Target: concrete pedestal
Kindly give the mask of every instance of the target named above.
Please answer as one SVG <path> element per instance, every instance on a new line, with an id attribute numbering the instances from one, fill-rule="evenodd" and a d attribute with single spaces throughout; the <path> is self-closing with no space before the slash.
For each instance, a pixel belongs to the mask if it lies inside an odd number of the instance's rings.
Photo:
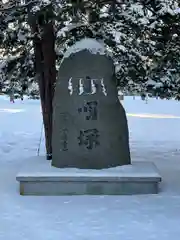
<path id="1" fill-rule="evenodd" d="M 146 194 L 154 194 L 158 193 L 158 189 L 161 178 L 154 164 L 149 162 L 134 162 L 130 165 L 124 166 L 108 169 L 99 170 L 69 169 L 70 168 L 62 169 L 56 168 L 51 166 L 51 162 L 46 160 L 45 157 L 35 157 L 26 160 L 25 164 L 17 175 L 16 179 L 20 185 L 20 195 L 46 195 L 50 196 L 57 195 L 119 195 Z"/>

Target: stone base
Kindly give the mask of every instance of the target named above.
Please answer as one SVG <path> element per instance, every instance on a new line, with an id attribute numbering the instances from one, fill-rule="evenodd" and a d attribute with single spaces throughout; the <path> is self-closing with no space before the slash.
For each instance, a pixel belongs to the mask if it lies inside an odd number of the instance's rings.
<path id="1" fill-rule="evenodd" d="M 83 195 L 121 195 L 144 194 L 154 194 L 158 193 L 159 182 L 161 181 L 161 177 L 158 172 L 154 164 L 149 162 L 133 162 L 132 165 L 123 166 L 109 169 L 97 170 L 67 169 L 69 168 L 63 169 L 56 168 L 51 166 L 51 161 L 47 161 L 44 157 L 34 157 L 26 160 L 25 164 L 22 169 L 18 174 L 16 178 L 17 181 L 20 182 L 20 194 L 23 195 Z"/>

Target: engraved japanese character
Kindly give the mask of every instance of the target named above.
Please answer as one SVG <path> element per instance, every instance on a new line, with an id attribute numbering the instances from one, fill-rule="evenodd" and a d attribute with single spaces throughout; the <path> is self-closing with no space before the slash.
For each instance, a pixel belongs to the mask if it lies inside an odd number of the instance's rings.
<path id="1" fill-rule="evenodd" d="M 78 138 L 80 147 L 81 146 L 84 145 L 87 149 L 92 150 L 93 148 L 98 146 L 99 145 L 100 145 L 99 141 L 98 137 L 99 139 L 99 131 L 96 129 L 88 129 L 86 130 L 82 130 L 81 129 L 80 134 Z"/>
<path id="2" fill-rule="evenodd" d="M 97 120 L 97 113 L 98 115 L 97 106 L 98 105 L 97 101 L 90 101 L 86 102 L 83 108 L 79 108 L 78 111 L 80 113 L 85 112 L 83 113 L 88 113 L 88 115 L 84 118 L 87 120 Z"/>

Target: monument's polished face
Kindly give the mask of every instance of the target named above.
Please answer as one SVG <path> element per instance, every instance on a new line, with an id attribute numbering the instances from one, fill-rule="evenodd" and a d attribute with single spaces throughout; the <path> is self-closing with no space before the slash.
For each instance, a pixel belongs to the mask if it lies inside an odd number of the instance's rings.
<path id="1" fill-rule="evenodd" d="M 56 167 L 71 167 L 91 169 L 96 169 L 107 168 L 121 165 L 130 164 L 129 138 L 127 122 L 125 112 L 118 99 L 116 85 L 114 75 L 114 67 L 112 59 L 104 55 L 94 54 L 84 49 L 65 58 L 61 65 L 56 85 L 54 98 L 53 131 L 52 148 L 53 146 L 52 161 L 52 165 Z"/>

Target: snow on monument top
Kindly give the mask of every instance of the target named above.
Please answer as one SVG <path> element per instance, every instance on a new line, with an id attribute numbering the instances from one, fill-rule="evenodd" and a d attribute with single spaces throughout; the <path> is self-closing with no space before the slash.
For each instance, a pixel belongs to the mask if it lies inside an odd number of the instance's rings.
<path id="1" fill-rule="evenodd" d="M 64 58 L 68 58 L 70 55 L 84 50 L 87 49 L 90 53 L 95 54 L 106 55 L 107 53 L 107 51 L 104 45 L 97 41 L 97 40 L 89 38 L 85 38 L 81 40 L 76 42 L 75 44 L 68 48 L 64 55 Z"/>

